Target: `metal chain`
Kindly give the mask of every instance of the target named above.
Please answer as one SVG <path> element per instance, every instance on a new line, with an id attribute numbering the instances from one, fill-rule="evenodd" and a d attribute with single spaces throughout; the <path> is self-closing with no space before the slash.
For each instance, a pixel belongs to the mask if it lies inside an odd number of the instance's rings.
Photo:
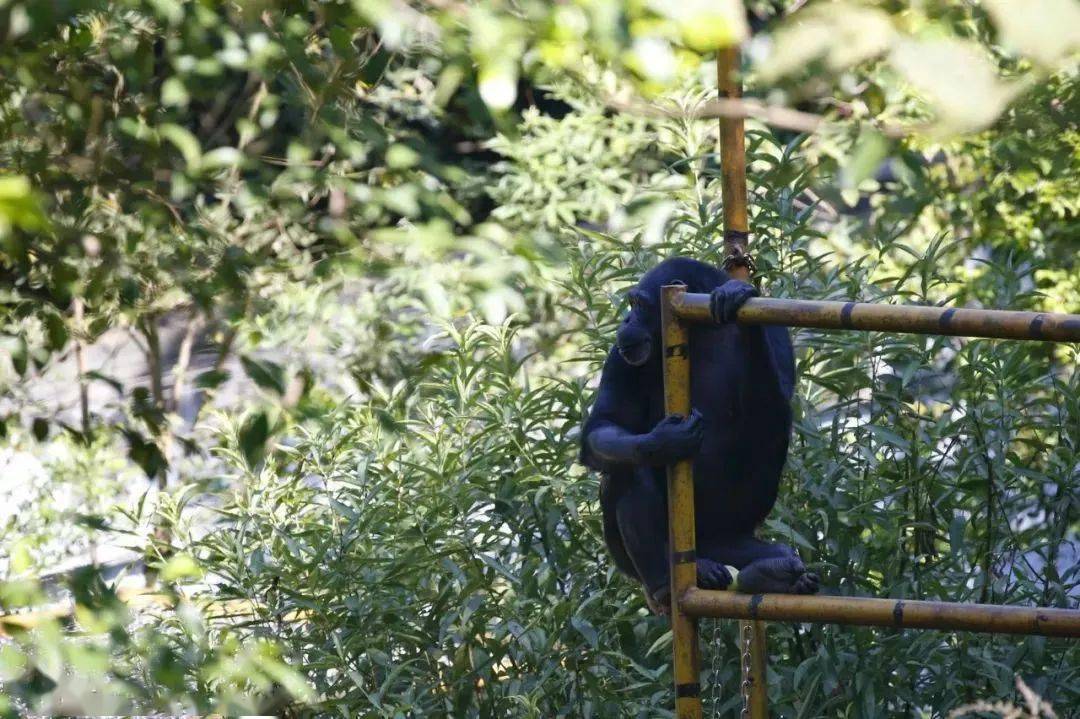
<path id="1" fill-rule="evenodd" d="M 750 276 L 756 275 L 757 267 L 754 258 L 742 248 L 737 248 L 732 252 L 725 256 L 722 262 L 722 268 L 725 272 L 729 272 L 737 267 L 742 267 L 746 268 Z"/>
<path id="2" fill-rule="evenodd" d="M 751 650 L 753 639 L 753 630 L 751 622 L 746 622 L 742 628 L 742 662 L 741 671 L 742 675 L 741 688 L 741 693 L 743 701 L 743 707 L 740 715 L 741 719 L 747 719 L 750 715 L 750 692 L 752 685 L 752 659 Z"/>
<path id="3" fill-rule="evenodd" d="M 712 709 L 709 716 L 715 717 L 719 717 L 719 712 L 721 700 L 721 685 L 719 680 L 721 647 L 721 621 L 714 619 L 712 623 L 714 628 L 711 642 L 712 660 L 710 683 L 708 688 L 711 693 L 711 701 Z"/>

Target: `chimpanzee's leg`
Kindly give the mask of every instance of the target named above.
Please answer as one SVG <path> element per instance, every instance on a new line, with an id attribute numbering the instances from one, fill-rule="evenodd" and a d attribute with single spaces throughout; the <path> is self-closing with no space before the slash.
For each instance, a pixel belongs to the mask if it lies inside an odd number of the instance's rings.
<path id="1" fill-rule="evenodd" d="M 665 601 L 669 591 L 667 505 L 665 488 L 651 468 L 637 467 L 633 473 L 633 478 L 624 475 L 629 484 L 619 488 L 615 508 L 618 527 L 626 552 L 635 567 L 636 573 L 650 597 Z"/>
<path id="2" fill-rule="evenodd" d="M 815 593 L 818 589 L 818 575 L 806 571 L 805 566 L 792 547 L 783 544 L 767 542 L 750 536 L 716 539 L 701 548 L 701 555 L 720 563 L 740 569 L 737 583 L 739 591 L 750 593 L 785 593 L 806 594 Z"/>
<path id="3" fill-rule="evenodd" d="M 620 471 L 602 475 L 600 483 L 600 504 L 602 512 L 604 539 L 616 567 L 629 577 L 640 580 L 637 570 L 627 552 L 618 523 L 616 507 L 622 490 L 632 489 L 634 468 L 627 468 Z"/>
<path id="4" fill-rule="evenodd" d="M 625 483 L 614 494 L 615 514 L 625 553 L 634 565 L 635 573 L 643 584 L 653 610 L 663 614 L 663 607 L 669 602 L 670 586 L 667 503 L 666 488 L 662 473 L 644 467 L 635 469 L 633 479 L 624 475 Z M 698 586 L 711 589 L 725 589 L 731 584 L 731 576 L 724 564 L 706 559 L 697 559 Z"/>

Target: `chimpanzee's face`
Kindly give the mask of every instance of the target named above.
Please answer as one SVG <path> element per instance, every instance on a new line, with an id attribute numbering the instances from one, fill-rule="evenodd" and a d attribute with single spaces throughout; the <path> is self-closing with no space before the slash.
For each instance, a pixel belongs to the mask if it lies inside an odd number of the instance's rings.
<path id="1" fill-rule="evenodd" d="M 619 353 L 627 363 L 635 367 L 645 365 L 652 356 L 655 348 L 660 346 L 660 315 L 659 298 L 644 290 L 639 286 L 628 292 L 629 311 L 618 330 L 616 340 Z"/>
<path id="2" fill-rule="evenodd" d="M 722 284 L 728 279 L 725 273 L 714 267 L 686 257 L 675 257 L 663 261 L 645 273 L 634 288 L 627 293 L 630 310 L 617 331 L 616 343 L 620 354 L 627 363 L 636 367 L 646 364 L 662 346 L 660 298 L 663 286 L 678 284 L 685 286 L 687 292 L 705 293 Z"/>

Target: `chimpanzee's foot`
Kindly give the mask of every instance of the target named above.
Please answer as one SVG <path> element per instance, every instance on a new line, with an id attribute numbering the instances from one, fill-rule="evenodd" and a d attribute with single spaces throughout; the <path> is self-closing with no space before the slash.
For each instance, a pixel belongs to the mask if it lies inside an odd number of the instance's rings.
<path id="1" fill-rule="evenodd" d="M 732 584 L 732 578 L 730 573 L 726 566 L 718 562 L 700 557 L 697 561 L 697 586 L 704 589 L 710 589 L 721 590 L 726 589 Z"/>
<path id="2" fill-rule="evenodd" d="M 654 593 L 650 593 L 648 589 L 643 586 L 646 602 L 650 610 L 653 614 L 661 616 L 666 616 L 670 614 L 670 589 L 666 587 L 662 589 L 658 590 Z"/>
<path id="3" fill-rule="evenodd" d="M 792 593 L 799 594 L 816 594 L 819 589 L 819 578 L 816 573 L 804 572 L 795 583 Z"/>
<path id="4" fill-rule="evenodd" d="M 814 574 L 808 573 L 800 559 L 793 557 L 761 559 L 748 565 L 741 570 L 738 576 L 738 591 L 745 593 L 780 593 L 803 594 L 815 593 L 818 588 L 818 577 Z"/>

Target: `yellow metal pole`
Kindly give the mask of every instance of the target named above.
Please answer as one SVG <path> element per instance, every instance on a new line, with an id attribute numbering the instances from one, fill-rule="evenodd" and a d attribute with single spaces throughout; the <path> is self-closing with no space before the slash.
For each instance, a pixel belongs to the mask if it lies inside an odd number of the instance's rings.
<path id="1" fill-rule="evenodd" d="M 740 117 L 719 117 L 721 172 L 721 186 L 725 251 L 728 258 L 738 258 L 746 256 L 749 237 L 747 198 L 744 119 Z M 738 46 L 719 49 L 717 60 L 718 91 L 721 98 L 739 99 L 742 94 L 741 81 L 739 77 L 740 63 L 740 50 Z M 744 264 L 726 263 L 725 268 L 733 278 L 748 281 L 750 276 L 749 267 Z"/>
<path id="2" fill-rule="evenodd" d="M 1040 341 L 1080 342 L 1080 315 L 923 306 L 765 298 L 752 298 L 738 310 L 736 321 L 741 324 L 770 324 L 828 329 L 840 329 Z M 682 321 L 707 323 L 712 321 L 709 307 L 710 295 L 702 293 L 686 293 L 677 309 L 678 316 Z"/>
<path id="3" fill-rule="evenodd" d="M 720 117 L 719 122 L 725 257 L 724 268 L 732 278 L 750 281 L 752 264 L 747 251 L 749 236 L 744 119 L 734 117 Z M 746 714 L 753 719 L 765 719 L 768 715 L 768 703 L 766 679 L 766 661 L 765 626 L 763 622 L 741 622 L 739 629 L 743 688 Z M 718 91 L 721 98 L 738 99 L 743 94 L 739 75 L 741 54 L 738 46 L 719 49 L 717 60 Z"/>
<path id="4" fill-rule="evenodd" d="M 964 631 L 1080 638 L 1080 609 L 1069 609 L 855 597 L 786 595 L 778 594 L 752 595 L 729 592 L 694 589 L 682 594 L 680 606 L 690 616 L 838 624 L 902 628 Z"/>
<path id="5" fill-rule="evenodd" d="M 746 693 L 745 700 L 746 715 L 754 719 L 766 719 L 768 715 L 766 623 L 762 621 L 749 621 L 743 620 L 739 622 L 739 633 L 750 632 L 749 637 L 743 638 L 744 642 L 749 641 L 749 645 L 743 649 L 747 654 L 742 665 L 742 675 Z"/>
<path id="6" fill-rule="evenodd" d="M 673 656 L 677 719 L 702 719 L 702 710 L 700 691 L 700 658 L 696 619 L 685 614 L 679 600 L 682 595 L 696 586 L 696 566 L 694 492 L 691 460 L 684 460 L 668 467 L 669 536 L 671 588 L 671 618 L 673 634 Z M 674 306 L 685 291 L 685 286 L 663 286 L 661 312 L 663 340 L 663 376 L 666 413 L 688 416 L 691 410 L 690 393 L 689 338 L 687 330 L 675 315 Z"/>

